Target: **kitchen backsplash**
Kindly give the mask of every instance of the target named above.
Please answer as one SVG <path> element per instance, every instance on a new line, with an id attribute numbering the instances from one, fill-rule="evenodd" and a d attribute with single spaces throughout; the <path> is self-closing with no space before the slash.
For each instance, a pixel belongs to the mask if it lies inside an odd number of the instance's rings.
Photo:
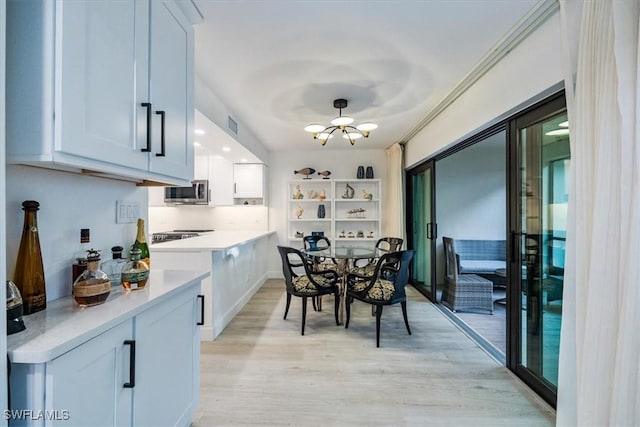
<path id="1" fill-rule="evenodd" d="M 115 245 L 123 245 L 126 249 L 136 238 L 136 223 L 116 224 L 116 200 L 139 202 L 140 208 L 140 217 L 147 219 L 147 190 L 132 183 L 25 166 L 8 165 L 6 171 L 6 193 L 7 216 L 6 234 L 7 250 L 7 273 L 9 280 L 13 277 L 24 219 L 21 203 L 26 200 L 35 200 L 39 202 L 38 221 L 39 235 L 45 273 L 47 300 L 52 300 L 72 294 L 71 265 L 82 249 L 80 242 L 80 228 L 90 228 L 90 242 L 88 246 L 100 250 L 104 260 L 111 257 L 110 248 Z"/>
<path id="2" fill-rule="evenodd" d="M 268 230 L 268 208 L 264 206 L 231 206 L 217 207 L 187 206 L 170 206 L 166 207 L 149 207 L 149 233 L 175 230 L 176 229 L 203 229 L 226 230 Z"/>

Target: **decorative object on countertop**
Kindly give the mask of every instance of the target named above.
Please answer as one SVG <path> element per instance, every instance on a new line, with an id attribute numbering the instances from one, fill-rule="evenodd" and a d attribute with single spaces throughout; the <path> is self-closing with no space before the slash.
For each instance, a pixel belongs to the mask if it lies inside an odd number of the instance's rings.
<path id="1" fill-rule="evenodd" d="M 345 230 L 342 230 L 339 235 L 338 237 L 340 238 L 344 238 L 346 237 Z"/>
<path id="2" fill-rule="evenodd" d="M 45 278 L 38 232 L 37 217 L 37 213 L 40 204 L 36 201 L 29 200 L 23 202 L 22 206 L 25 213 L 23 231 L 18 253 L 13 283 L 17 285 L 23 301 L 23 313 L 27 315 L 46 309 L 46 299 Z"/>
<path id="3" fill-rule="evenodd" d="M 367 138 L 372 130 L 376 129 L 379 125 L 369 122 L 362 123 L 355 127 L 350 124 L 354 122 L 354 119 L 348 116 L 342 116 L 342 109 L 347 107 L 348 100 L 340 98 L 333 101 L 334 108 L 339 109 L 339 116 L 335 118 L 331 121 L 331 126 L 326 126 L 318 124 L 311 124 L 304 127 L 305 131 L 312 133 L 314 139 L 320 140 L 323 147 L 328 140 L 333 137 L 333 133 L 338 130 L 342 133 L 343 138 L 347 140 L 353 145 L 355 140 L 363 137 Z"/>
<path id="4" fill-rule="evenodd" d="M 304 232 L 296 231 L 295 236 L 296 238 L 300 238 L 304 237 Z"/>
<path id="5" fill-rule="evenodd" d="M 22 331 L 26 328 L 22 318 L 23 314 L 23 301 L 20 293 L 16 285 L 10 281 L 6 281 L 6 322 L 7 320 L 6 334 L 9 335 Z"/>
<path id="6" fill-rule="evenodd" d="M 357 171 L 357 179 L 364 179 L 365 177 L 365 170 L 363 166 L 358 166 Z"/>
<path id="7" fill-rule="evenodd" d="M 326 192 L 323 188 L 320 193 L 319 193 L 317 197 L 320 201 L 324 201 L 326 198 Z"/>
<path id="8" fill-rule="evenodd" d="M 367 166 L 366 170 L 366 174 L 365 175 L 366 179 L 373 179 L 374 177 L 373 167 L 371 166 Z"/>
<path id="9" fill-rule="evenodd" d="M 146 240 L 144 229 L 144 221 L 141 217 L 137 221 L 137 227 L 138 227 L 136 240 L 133 246 L 141 251 L 141 255 L 140 259 L 146 264 L 149 269 L 150 267 L 150 255 L 148 246 Z"/>
<path id="10" fill-rule="evenodd" d="M 355 191 L 353 187 L 351 187 L 347 182 L 345 192 L 342 196 L 343 199 L 351 199 L 354 197 Z"/>
<path id="11" fill-rule="evenodd" d="M 318 172 L 318 175 L 320 175 L 324 177 L 321 179 L 330 179 L 329 176 L 331 175 L 331 171 L 325 170 L 326 171 Z"/>
<path id="12" fill-rule="evenodd" d="M 295 210 L 295 214 L 298 220 L 300 218 L 304 212 L 304 210 L 301 206 L 297 206 Z"/>
<path id="13" fill-rule="evenodd" d="M 325 218 L 326 213 L 325 206 L 324 204 L 319 204 L 317 214 L 318 218 Z"/>
<path id="14" fill-rule="evenodd" d="M 307 197 L 309 198 L 307 199 L 313 199 L 317 198 L 318 194 L 314 189 L 310 190 Z"/>
<path id="15" fill-rule="evenodd" d="M 308 167 L 295 171 L 294 170 L 294 174 L 300 174 L 305 175 L 305 178 L 302 179 L 312 179 L 308 176 L 315 173 L 316 171 L 315 169 Z"/>
<path id="16" fill-rule="evenodd" d="M 371 201 L 373 198 L 373 194 L 368 192 L 364 189 L 362 190 L 363 194 L 363 198 L 369 201 Z"/>
<path id="17" fill-rule="evenodd" d="M 149 275 L 149 267 L 141 258 L 141 252 L 139 248 L 132 246 L 130 253 L 130 260 L 124 267 L 121 274 L 121 282 L 123 287 L 127 290 L 136 290 L 143 289 L 147 283 Z"/>
<path id="18" fill-rule="evenodd" d="M 72 277 L 71 284 L 75 283 L 76 279 L 86 270 L 87 266 L 87 260 L 86 255 L 88 251 L 89 247 L 90 239 L 90 228 L 84 228 L 80 230 L 80 238 L 81 250 L 78 254 L 74 263 L 72 266 Z"/>
<path id="19" fill-rule="evenodd" d="M 101 269 L 107 274 L 110 280 L 112 286 L 119 286 L 121 283 L 121 274 L 123 269 L 127 263 L 127 259 L 122 258 L 123 246 L 115 246 L 111 248 L 112 254 L 112 259 L 104 261 L 101 265 Z"/>
<path id="20" fill-rule="evenodd" d="M 105 302 L 109 295 L 111 290 L 111 284 L 108 275 L 98 268 L 100 259 L 99 250 L 89 249 L 87 257 L 87 268 L 76 280 L 73 284 L 73 289 L 72 293 L 76 302 L 82 307 L 87 307 L 101 304 Z"/>
<path id="21" fill-rule="evenodd" d="M 364 232 L 362 230 L 358 230 L 356 234 L 356 237 L 359 238 L 364 238 Z"/>
<path id="22" fill-rule="evenodd" d="M 304 197 L 301 190 L 300 185 L 297 185 L 296 188 L 296 193 L 291 197 L 294 199 L 303 199 Z"/>

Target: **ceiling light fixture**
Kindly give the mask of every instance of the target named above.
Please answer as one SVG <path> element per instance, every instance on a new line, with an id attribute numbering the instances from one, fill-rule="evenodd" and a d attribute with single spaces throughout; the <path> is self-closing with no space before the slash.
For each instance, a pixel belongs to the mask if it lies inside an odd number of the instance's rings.
<path id="1" fill-rule="evenodd" d="M 372 130 L 376 129 L 378 125 L 374 123 L 366 122 L 354 127 L 351 125 L 354 121 L 353 117 L 343 116 L 341 110 L 347 107 L 348 103 L 347 99 L 334 99 L 333 104 L 334 108 L 339 109 L 339 116 L 335 118 L 331 121 L 331 126 L 326 126 L 318 124 L 311 124 L 305 127 L 304 130 L 313 134 L 313 138 L 320 140 L 323 147 L 329 139 L 333 138 L 333 134 L 336 130 L 340 130 L 344 139 L 347 139 L 351 145 L 354 145 L 355 140 L 363 137 L 367 138 Z"/>

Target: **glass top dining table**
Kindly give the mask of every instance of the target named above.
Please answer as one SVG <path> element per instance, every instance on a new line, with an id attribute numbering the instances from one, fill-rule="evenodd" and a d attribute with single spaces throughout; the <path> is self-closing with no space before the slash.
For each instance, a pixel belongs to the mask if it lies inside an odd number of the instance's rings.
<path id="1" fill-rule="evenodd" d="M 385 250 L 376 248 L 373 246 L 353 246 L 336 244 L 337 245 L 322 249 L 303 249 L 302 252 L 311 257 L 319 257 L 346 260 L 352 260 L 377 258 L 389 252 Z"/>

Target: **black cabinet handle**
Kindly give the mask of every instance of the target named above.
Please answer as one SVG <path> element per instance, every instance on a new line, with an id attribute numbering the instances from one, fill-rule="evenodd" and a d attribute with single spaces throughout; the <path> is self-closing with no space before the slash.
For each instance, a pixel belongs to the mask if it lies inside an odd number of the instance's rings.
<path id="1" fill-rule="evenodd" d="M 197 322 L 198 327 L 199 326 L 204 325 L 204 320 L 205 300 L 205 296 L 203 295 L 199 295 L 196 297 L 200 299 L 201 318 L 199 322 Z"/>
<path id="2" fill-rule="evenodd" d="M 124 383 L 123 388 L 135 388 L 135 371 L 136 345 L 135 340 L 125 340 L 124 345 L 130 345 L 130 365 L 129 382 Z"/>
<path id="3" fill-rule="evenodd" d="M 151 150 L 151 117 L 152 105 L 151 103 L 143 102 L 140 106 L 147 108 L 146 122 L 147 122 L 146 148 L 142 148 L 141 151 L 144 152 L 150 152 Z"/>
<path id="4" fill-rule="evenodd" d="M 161 119 L 161 151 L 160 153 L 156 153 L 156 156 L 160 157 L 164 157 L 165 155 L 165 111 L 155 111 L 155 114 L 160 115 Z"/>
<path id="5" fill-rule="evenodd" d="M 238 193 L 237 192 L 237 183 L 234 183 L 234 194 Z"/>

